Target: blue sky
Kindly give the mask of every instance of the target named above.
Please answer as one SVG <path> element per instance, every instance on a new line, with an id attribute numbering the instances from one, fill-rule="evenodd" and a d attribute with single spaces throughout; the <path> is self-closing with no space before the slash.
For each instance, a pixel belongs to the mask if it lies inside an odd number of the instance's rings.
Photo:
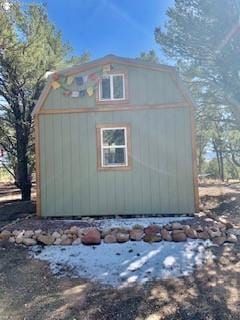
<path id="1" fill-rule="evenodd" d="M 174 3 L 174 0 L 53 0 L 43 1 L 36 0 L 34 1 L 26 0 L 22 3 L 35 2 L 46 2 L 50 20 L 56 24 L 57 28 L 62 31 L 64 40 L 68 41 L 75 50 L 75 54 L 79 54 L 85 50 L 89 51 L 92 59 L 98 58 L 107 54 L 111 53 L 122 56 L 133 57 L 139 56 L 140 52 L 154 49 L 161 58 L 162 56 L 161 50 L 154 40 L 154 30 L 156 26 L 163 25 L 166 18 L 165 14 L 168 7 Z"/>

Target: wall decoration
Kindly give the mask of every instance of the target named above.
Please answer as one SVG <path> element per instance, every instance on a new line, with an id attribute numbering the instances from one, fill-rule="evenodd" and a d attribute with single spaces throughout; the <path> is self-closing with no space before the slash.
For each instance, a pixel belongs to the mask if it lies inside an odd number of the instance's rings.
<path id="1" fill-rule="evenodd" d="M 68 76 L 67 79 L 67 85 L 71 85 L 73 83 L 74 79 L 74 77 L 72 76 Z"/>
<path id="2" fill-rule="evenodd" d="M 79 91 L 72 91 L 71 95 L 74 99 L 75 98 L 79 97 Z"/>
<path id="3" fill-rule="evenodd" d="M 63 96 L 69 96 L 73 93 L 72 92 L 71 90 L 65 90 L 63 94 L 65 95 Z"/>
<path id="4" fill-rule="evenodd" d="M 79 86 L 82 86 L 84 83 L 84 81 L 82 76 L 77 76 L 79 77 L 75 77 L 76 84 Z"/>
<path id="5" fill-rule="evenodd" d="M 76 76 L 66 76 L 63 74 L 55 73 L 52 75 L 52 79 L 54 80 L 51 85 L 54 90 L 59 88 L 62 90 L 62 94 L 67 97 L 71 96 L 71 97 L 75 98 L 79 97 L 83 97 L 87 95 L 91 97 L 94 93 L 98 84 L 98 81 L 103 78 L 108 77 L 108 73 L 113 69 L 113 66 L 110 64 L 106 65 L 105 65 L 96 71 L 86 75 Z M 70 86 L 72 85 L 74 81 L 78 87 L 81 87 L 79 89 L 71 90 Z"/>
<path id="6" fill-rule="evenodd" d="M 59 80 L 60 76 L 58 73 L 54 73 L 52 76 L 53 80 L 55 81 Z"/>
<path id="7" fill-rule="evenodd" d="M 87 88 L 87 92 L 89 96 L 92 96 L 94 92 L 93 87 L 91 86 Z"/>
<path id="8" fill-rule="evenodd" d="M 84 75 L 83 77 L 83 81 L 85 85 L 86 84 L 88 80 L 88 75 Z"/>
<path id="9" fill-rule="evenodd" d="M 51 86 L 54 90 L 58 89 L 61 85 L 59 82 L 55 81 L 54 80 L 51 84 Z"/>
<path id="10" fill-rule="evenodd" d="M 112 67 L 112 65 L 108 64 L 109 65 L 104 65 L 102 71 L 104 74 L 107 73 L 109 73 L 111 71 Z"/>
<path id="11" fill-rule="evenodd" d="M 86 94 L 86 90 L 84 89 L 85 90 L 80 90 L 79 92 L 79 96 L 82 97 L 84 97 Z"/>
<path id="12" fill-rule="evenodd" d="M 92 73 L 89 75 L 89 79 L 93 81 L 97 81 L 98 79 L 98 77 L 96 73 Z"/>

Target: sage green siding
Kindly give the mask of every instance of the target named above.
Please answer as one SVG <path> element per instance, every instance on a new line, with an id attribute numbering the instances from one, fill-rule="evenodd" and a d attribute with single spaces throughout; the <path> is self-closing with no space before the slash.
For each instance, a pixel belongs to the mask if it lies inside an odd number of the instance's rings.
<path id="1" fill-rule="evenodd" d="M 169 72 L 165 71 L 158 71 L 139 68 L 131 66 L 127 67 L 123 65 L 113 64 L 114 72 L 127 72 L 128 78 L 129 103 L 133 105 L 160 104 L 182 102 L 184 99 L 181 93 L 178 89 L 175 83 L 171 78 Z M 87 107 L 91 108 L 95 107 L 95 95 L 89 97 L 87 96 L 79 98 L 75 98 L 64 96 L 62 88 L 55 90 L 51 90 L 44 104 L 43 109 L 57 109 L 76 108 Z M 101 68 L 94 68 L 78 75 L 84 75 L 93 73 L 100 70 L 101 72 Z M 68 88 L 71 90 L 79 90 L 75 82 Z"/>
<path id="2" fill-rule="evenodd" d="M 190 109 L 184 107 L 173 109 L 169 108 L 154 110 L 101 112 L 89 113 L 55 114 L 40 115 L 40 168 L 41 210 L 42 216 L 53 216 L 135 214 L 177 213 L 194 213 L 194 200 L 192 166 L 191 131 Z M 96 124 L 114 124 L 125 123 L 131 125 L 132 163 L 132 170 L 126 171 L 97 171 L 96 148 Z M 141 72 L 134 70 L 132 76 L 139 82 L 132 84 L 134 102 L 143 104 L 143 100 L 147 102 L 146 97 L 151 98 L 148 94 L 142 94 L 140 88 L 142 84 L 136 73 Z M 51 103 L 51 107 L 70 107 L 57 97 L 51 101 L 58 101 L 58 105 Z M 162 98 L 166 101 L 172 98 L 166 91 Z M 152 98 L 152 102 L 157 102 Z"/>

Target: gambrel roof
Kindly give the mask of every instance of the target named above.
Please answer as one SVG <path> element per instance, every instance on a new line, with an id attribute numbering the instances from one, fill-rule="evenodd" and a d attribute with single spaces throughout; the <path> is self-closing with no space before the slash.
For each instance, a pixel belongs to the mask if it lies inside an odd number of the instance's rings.
<path id="1" fill-rule="evenodd" d="M 165 72 L 169 72 L 172 76 L 183 96 L 186 102 L 194 107 L 194 104 L 188 92 L 184 86 L 181 79 L 179 77 L 175 67 L 162 64 L 148 62 L 140 59 L 136 59 L 121 57 L 111 54 L 110 54 L 95 60 L 70 67 L 59 71 L 62 75 L 67 76 L 75 75 L 79 73 L 83 72 L 102 65 L 109 64 L 117 63 L 128 66 L 132 66 L 151 70 L 155 70 Z M 54 80 L 50 77 L 41 94 L 36 104 L 32 113 L 33 116 L 38 114 L 45 100 L 50 92 L 51 88 L 51 84 Z"/>

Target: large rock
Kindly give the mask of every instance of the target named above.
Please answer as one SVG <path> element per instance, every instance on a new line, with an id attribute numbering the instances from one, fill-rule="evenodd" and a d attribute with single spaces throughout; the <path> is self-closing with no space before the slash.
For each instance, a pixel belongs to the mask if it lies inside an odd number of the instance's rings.
<path id="1" fill-rule="evenodd" d="M 42 234 L 42 230 L 41 229 L 37 229 L 36 231 L 35 229 L 35 233 L 34 231 L 35 235 L 40 236 L 38 235 Z"/>
<path id="2" fill-rule="evenodd" d="M 184 225 L 180 224 L 182 223 L 177 222 L 173 222 L 172 225 L 172 230 L 183 230 L 184 229 Z"/>
<path id="3" fill-rule="evenodd" d="M 188 238 L 193 239 L 197 239 L 197 231 L 190 227 L 190 228 L 185 229 L 185 233 Z"/>
<path id="4" fill-rule="evenodd" d="M 11 232 L 7 230 L 3 230 L 0 234 L 0 240 L 9 240 L 9 239 L 11 236 Z"/>
<path id="5" fill-rule="evenodd" d="M 80 228 L 76 226 L 72 226 L 70 229 L 70 233 L 77 235 L 78 235 Z"/>
<path id="6" fill-rule="evenodd" d="M 124 233 L 120 232 L 122 233 L 117 233 L 116 238 L 118 243 L 123 243 L 129 241 L 129 235 L 128 233 Z"/>
<path id="7" fill-rule="evenodd" d="M 114 234 L 107 234 L 104 239 L 104 242 L 107 243 L 116 243 L 117 241 L 116 235 Z"/>
<path id="8" fill-rule="evenodd" d="M 162 227 L 168 231 L 172 231 L 172 225 L 171 224 L 167 224 Z"/>
<path id="9" fill-rule="evenodd" d="M 139 241 L 143 238 L 144 234 L 144 231 L 141 229 L 132 229 L 130 232 L 130 239 L 133 241 Z"/>
<path id="10" fill-rule="evenodd" d="M 68 235 L 64 234 L 62 234 L 60 238 L 62 242 L 62 240 L 64 240 L 68 239 Z"/>
<path id="11" fill-rule="evenodd" d="M 172 237 L 169 231 L 164 228 L 162 228 L 160 232 L 162 239 L 163 240 L 168 241 L 172 241 Z"/>
<path id="12" fill-rule="evenodd" d="M 159 227 L 161 226 L 156 225 L 152 224 L 154 225 L 150 225 L 144 229 L 145 234 L 148 235 L 152 235 L 160 233 L 161 228 Z"/>
<path id="13" fill-rule="evenodd" d="M 202 231 L 197 233 L 197 237 L 200 239 L 205 240 L 209 239 L 209 235 L 207 231 L 203 230 L 205 231 Z"/>
<path id="14" fill-rule="evenodd" d="M 139 224 L 135 224 L 132 228 L 133 229 L 139 229 L 144 230 L 144 226 Z"/>
<path id="15" fill-rule="evenodd" d="M 15 243 L 16 240 L 14 236 L 11 236 L 8 241 L 11 243 Z"/>
<path id="16" fill-rule="evenodd" d="M 60 245 L 62 240 L 61 238 L 57 238 L 54 242 L 54 245 Z"/>
<path id="17" fill-rule="evenodd" d="M 24 237 L 26 238 L 30 238 L 34 235 L 34 231 L 30 230 L 28 230 L 24 232 Z"/>
<path id="18" fill-rule="evenodd" d="M 55 239 L 50 235 L 44 235 L 40 234 L 37 238 L 37 241 L 41 243 L 41 244 L 48 245 L 52 245 L 54 243 Z"/>
<path id="19" fill-rule="evenodd" d="M 177 242 L 186 241 L 187 239 L 187 237 L 183 230 L 173 230 L 172 233 L 172 237 L 173 241 Z"/>
<path id="20" fill-rule="evenodd" d="M 231 234 L 233 234 L 237 236 L 240 236 L 240 227 L 239 229 L 235 228 L 231 228 L 226 231 L 228 235 Z"/>
<path id="21" fill-rule="evenodd" d="M 117 234 L 115 233 L 129 234 L 130 230 L 127 228 L 121 227 L 123 228 L 116 228 L 112 230 L 114 231 L 110 233 L 114 233 Z"/>
<path id="22" fill-rule="evenodd" d="M 212 239 L 212 242 L 215 244 L 220 245 L 225 244 L 223 243 L 227 240 L 226 236 L 218 236 L 220 237 L 216 237 Z"/>
<path id="23" fill-rule="evenodd" d="M 52 233 L 52 237 L 55 239 L 57 239 L 61 237 L 61 234 L 59 232 L 55 231 Z"/>
<path id="24" fill-rule="evenodd" d="M 60 245 L 71 245 L 72 244 L 72 240 L 70 238 L 66 238 L 68 239 L 61 240 Z"/>
<path id="25" fill-rule="evenodd" d="M 199 232 L 203 232 L 203 227 L 201 225 L 197 225 L 195 228 L 196 231 Z"/>
<path id="26" fill-rule="evenodd" d="M 86 245 L 97 245 L 101 243 L 101 235 L 99 231 L 95 228 L 88 230 L 82 237 L 82 243 Z"/>
<path id="27" fill-rule="evenodd" d="M 111 233 L 111 229 L 104 229 L 102 230 L 101 231 L 101 237 L 104 238 L 105 238 L 105 236 L 110 234 Z"/>
<path id="28" fill-rule="evenodd" d="M 17 237 L 21 232 L 20 230 L 14 230 L 12 233 L 13 236 Z"/>
<path id="29" fill-rule="evenodd" d="M 225 223 L 226 229 L 230 229 L 233 228 L 233 224 L 229 222 L 227 222 Z"/>
<path id="30" fill-rule="evenodd" d="M 220 222 L 217 223 L 218 228 L 222 231 L 225 231 L 226 229 L 226 225 Z"/>
<path id="31" fill-rule="evenodd" d="M 227 235 L 227 237 L 226 242 L 235 243 L 238 241 L 237 236 L 233 234 L 231 234 Z"/>
<path id="32" fill-rule="evenodd" d="M 72 245 L 77 245 L 81 244 L 81 238 L 79 238 L 75 239 L 72 243 Z"/>
<path id="33" fill-rule="evenodd" d="M 216 237 L 220 237 L 222 233 L 221 232 L 218 228 L 214 227 L 208 229 L 208 233 L 211 239 L 215 238 Z"/>
<path id="34" fill-rule="evenodd" d="M 15 242 L 17 243 L 15 244 L 22 244 L 24 238 L 20 233 L 16 238 Z"/>
<path id="35" fill-rule="evenodd" d="M 162 240 L 160 235 L 154 234 L 146 234 L 143 239 L 145 242 L 150 242 L 148 243 L 156 242 L 160 242 Z"/>
<path id="36" fill-rule="evenodd" d="M 31 238 L 23 238 L 22 243 L 23 244 L 27 246 L 32 246 L 37 244 L 37 241 Z"/>

